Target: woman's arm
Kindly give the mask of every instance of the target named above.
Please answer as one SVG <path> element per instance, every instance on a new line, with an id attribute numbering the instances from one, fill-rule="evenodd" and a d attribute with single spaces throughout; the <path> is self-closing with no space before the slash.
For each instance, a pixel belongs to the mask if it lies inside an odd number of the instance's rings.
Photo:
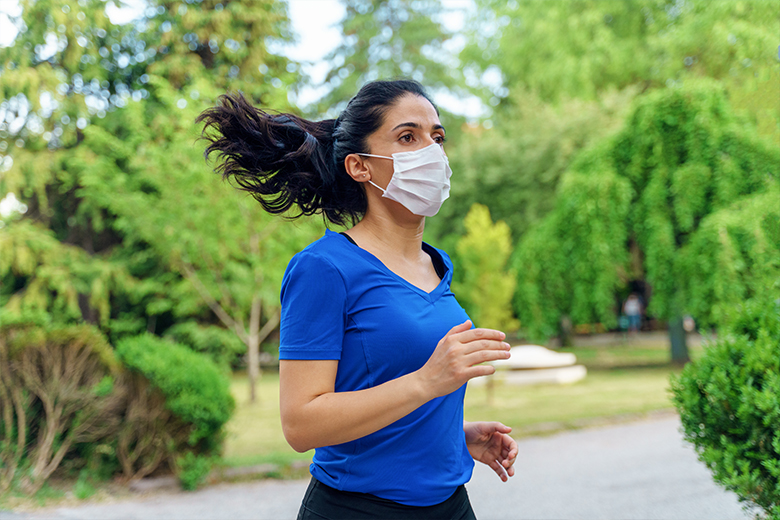
<path id="1" fill-rule="evenodd" d="M 349 392 L 334 392 L 338 361 L 280 360 L 280 403 L 282 424 L 285 438 L 296 451 L 303 452 L 313 448 L 344 443 L 369 435 L 407 415 L 431 399 L 453 392 L 474 377 L 492 374 L 495 368 L 482 362 L 509 358 L 509 345 L 503 342 L 505 336 L 502 332 L 488 329 L 471 329 L 471 322 L 467 321 L 450 330 L 437 346 L 430 359 L 420 370 L 371 388 Z"/>

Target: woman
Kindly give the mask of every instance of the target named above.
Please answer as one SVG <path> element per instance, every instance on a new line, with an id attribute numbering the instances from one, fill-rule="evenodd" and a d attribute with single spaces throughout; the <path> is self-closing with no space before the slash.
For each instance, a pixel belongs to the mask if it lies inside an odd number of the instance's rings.
<path id="1" fill-rule="evenodd" d="M 217 169 L 225 177 L 232 176 L 271 213 L 323 214 L 329 223 L 353 226 L 342 234 L 330 231 L 292 258 L 283 279 L 280 354 L 280 404 L 284 436 L 296 451 L 316 450 L 311 467 L 312 479 L 297 518 L 475 518 L 465 490 L 475 459 L 491 466 L 503 481 L 513 475 L 517 446 L 508 434 L 512 429 L 499 423 L 463 421 L 463 400 L 468 379 L 493 373 L 494 367 L 482 363 L 509 357 L 509 347 L 501 331 L 474 328 L 450 290 L 452 263 L 444 252 L 421 241 L 426 217 L 434 215 L 449 193 L 450 169 L 442 147 L 446 136 L 436 108 L 420 84 L 412 81 L 375 81 L 364 86 L 336 120 L 312 122 L 287 114 L 270 115 L 249 105 L 242 96 L 222 96 L 221 103 L 198 118 L 214 130 L 206 154 L 217 151 L 224 160 Z"/>

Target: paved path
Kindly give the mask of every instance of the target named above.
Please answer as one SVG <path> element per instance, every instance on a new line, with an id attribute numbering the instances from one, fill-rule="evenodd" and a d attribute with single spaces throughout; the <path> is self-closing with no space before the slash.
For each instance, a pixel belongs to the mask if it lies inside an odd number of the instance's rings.
<path id="1" fill-rule="evenodd" d="M 698 461 L 692 448 L 683 442 L 677 417 L 663 417 L 626 424 L 564 433 L 548 437 L 521 440 L 517 475 L 504 485 L 486 466 L 478 465 L 472 480 L 467 486 L 475 510 L 480 520 L 571 519 L 665 519 L 747 520 L 751 517 L 741 509 L 735 495 L 727 492 L 714 484 L 706 467 Z M 127 501 L 55 508 L 34 513 L 0 513 L 1 519 L 36 520 L 82 519 L 87 520 L 154 520 L 158 519 L 217 520 L 294 519 L 308 481 L 259 481 L 247 483 L 217 485 L 191 493 L 155 494 Z"/>

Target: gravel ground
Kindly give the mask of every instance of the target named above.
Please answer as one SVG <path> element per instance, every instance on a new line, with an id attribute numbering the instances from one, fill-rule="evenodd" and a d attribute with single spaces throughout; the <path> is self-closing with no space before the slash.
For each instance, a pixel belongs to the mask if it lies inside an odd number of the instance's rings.
<path id="1" fill-rule="evenodd" d="M 583 519 L 746 520 L 752 517 L 743 511 L 735 496 L 714 484 L 708 471 L 679 433 L 679 420 L 673 415 L 630 423 L 563 433 L 547 437 L 524 439 L 519 442 L 520 455 L 516 464 L 517 475 L 504 484 L 486 466 L 478 465 L 471 482 L 466 485 L 479 520 L 505 519 L 534 520 Z M 308 481 L 266 481 L 216 485 L 195 492 L 156 493 L 130 500 L 89 504 L 73 507 L 57 507 L 30 513 L 0 512 L 1 520 L 55 520 L 72 519 L 95 520 L 184 520 L 217 520 L 294 519 Z"/>

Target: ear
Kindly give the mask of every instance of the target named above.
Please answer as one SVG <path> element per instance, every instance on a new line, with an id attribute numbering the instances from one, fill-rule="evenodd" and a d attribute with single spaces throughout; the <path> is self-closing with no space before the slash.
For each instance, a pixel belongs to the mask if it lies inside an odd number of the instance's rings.
<path id="1" fill-rule="evenodd" d="M 368 166 L 362 157 L 357 154 L 351 154 L 346 156 L 344 165 L 347 173 L 351 177 L 357 182 L 368 182 L 371 178 L 370 172 Z"/>

